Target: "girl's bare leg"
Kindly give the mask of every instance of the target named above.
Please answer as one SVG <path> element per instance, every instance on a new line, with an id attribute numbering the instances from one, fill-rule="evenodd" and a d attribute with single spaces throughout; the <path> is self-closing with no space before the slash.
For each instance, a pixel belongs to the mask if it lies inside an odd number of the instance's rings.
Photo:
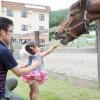
<path id="1" fill-rule="evenodd" d="M 38 100 L 39 88 L 37 82 L 34 82 L 30 84 L 30 100 Z"/>

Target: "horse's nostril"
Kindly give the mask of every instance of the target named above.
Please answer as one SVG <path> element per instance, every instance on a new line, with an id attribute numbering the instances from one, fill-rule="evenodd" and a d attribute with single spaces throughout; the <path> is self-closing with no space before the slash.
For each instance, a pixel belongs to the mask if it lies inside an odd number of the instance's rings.
<path id="1" fill-rule="evenodd" d="M 66 32 L 69 32 L 69 29 L 67 29 Z"/>
<path id="2" fill-rule="evenodd" d="M 55 32 L 52 36 L 52 38 L 57 39 L 58 39 L 57 36 L 57 32 Z"/>
<path id="3" fill-rule="evenodd" d="M 57 35 L 57 32 L 55 32 L 55 35 Z"/>

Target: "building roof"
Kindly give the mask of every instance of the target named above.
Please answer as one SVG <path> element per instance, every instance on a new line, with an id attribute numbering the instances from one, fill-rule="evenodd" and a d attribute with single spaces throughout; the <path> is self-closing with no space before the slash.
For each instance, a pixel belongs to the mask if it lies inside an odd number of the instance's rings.
<path id="1" fill-rule="evenodd" d="M 1 7 L 9 9 L 18 10 L 32 10 L 34 12 L 46 12 L 47 13 L 51 11 L 51 8 L 48 6 L 39 5 L 33 4 L 20 3 L 8 1 L 1 1 Z"/>

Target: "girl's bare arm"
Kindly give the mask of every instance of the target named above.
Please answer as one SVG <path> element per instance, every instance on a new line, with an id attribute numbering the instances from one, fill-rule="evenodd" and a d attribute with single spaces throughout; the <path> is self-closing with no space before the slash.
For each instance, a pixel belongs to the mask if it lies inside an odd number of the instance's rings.
<path id="1" fill-rule="evenodd" d="M 52 51 L 58 47 L 58 43 L 55 44 L 46 51 L 41 53 L 41 56 L 44 57 L 51 53 Z"/>

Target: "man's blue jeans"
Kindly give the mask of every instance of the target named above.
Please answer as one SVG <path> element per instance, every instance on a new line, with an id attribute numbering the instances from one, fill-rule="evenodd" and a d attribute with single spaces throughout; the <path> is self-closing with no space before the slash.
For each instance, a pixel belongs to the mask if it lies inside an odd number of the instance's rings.
<path id="1" fill-rule="evenodd" d="M 6 93 L 4 97 L 0 97 L 0 100 L 25 100 L 20 96 L 11 91 L 15 89 L 18 83 L 17 79 L 13 78 L 10 78 L 6 80 Z"/>

